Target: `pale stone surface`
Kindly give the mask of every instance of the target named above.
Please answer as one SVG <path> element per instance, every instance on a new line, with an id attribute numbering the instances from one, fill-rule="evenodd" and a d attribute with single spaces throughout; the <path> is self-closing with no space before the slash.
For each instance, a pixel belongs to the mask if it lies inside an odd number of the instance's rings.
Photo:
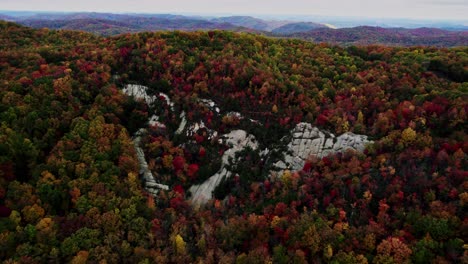
<path id="1" fill-rule="evenodd" d="M 189 191 L 192 195 L 191 200 L 194 205 L 198 206 L 203 204 L 213 198 L 213 194 L 212 194 L 215 189 L 221 182 L 223 178 L 228 178 L 233 174 L 225 168 L 229 164 L 229 159 L 235 159 L 235 154 L 240 151 L 248 147 L 252 148 L 254 150 L 258 148 L 258 144 L 254 136 L 248 134 L 242 130 L 234 130 L 229 133 L 222 136 L 219 142 L 231 146 L 231 148 L 225 151 L 222 157 L 222 164 L 220 170 L 200 185 L 194 185 L 190 187 Z"/>
<path id="2" fill-rule="evenodd" d="M 152 105 L 157 98 L 156 96 L 149 96 L 147 93 L 147 87 L 142 85 L 132 84 L 127 84 L 123 89 L 122 91 L 126 94 L 130 96 L 133 96 L 138 99 L 143 99 L 148 105 Z"/>
<path id="3" fill-rule="evenodd" d="M 358 135 L 351 133 L 346 133 L 337 137 L 333 134 L 319 129 L 308 123 L 299 123 L 291 132 L 292 137 L 290 141 L 287 145 L 287 149 L 283 160 L 279 160 L 273 165 L 280 170 L 279 175 L 284 169 L 295 170 L 301 170 L 309 157 L 314 156 L 321 158 L 339 152 L 343 152 L 349 149 L 361 152 L 365 149 L 366 144 L 371 143 L 365 135 Z M 231 147 L 223 153 L 220 170 L 200 185 L 194 185 L 190 187 L 189 191 L 192 195 L 191 200 L 194 205 L 201 205 L 213 198 L 213 191 L 219 185 L 223 178 L 232 176 L 232 172 L 227 170 L 230 161 L 235 162 L 235 154 L 247 147 L 257 150 L 258 146 L 255 137 L 242 130 L 235 130 L 220 137 L 219 143 L 227 145 Z M 142 128 L 134 135 L 134 143 L 140 167 L 140 172 L 143 176 L 145 183 L 145 189 L 151 194 L 156 195 L 159 190 L 169 190 L 168 186 L 156 182 L 154 177 L 148 167 L 141 145 L 141 136 L 146 130 Z M 187 127 L 186 112 L 180 114 L 181 121 L 178 128 L 175 133 L 180 135 L 185 131 L 186 136 L 193 136 L 199 129 L 205 129 L 208 134 L 208 139 L 217 138 L 218 132 L 207 128 L 203 121 L 191 124 Z M 149 96 L 147 93 L 147 87 L 140 85 L 135 85 L 129 84 L 122 90 L 127 94 L 143 100 L 151 107 L 155 100 L 161 100 L 156 96 Z M 207 107 L 219 113 L 219 109 L 213 101 L 208 99 L 198 99 Z M 159 117 L 154 115 L 149 118 L 148 123 L 153 126 L 164 127 L 166 126 L 159 122 Z M 166 94 L 160 93 L 157 95 L 163 98 L 170 107 L 174 112 L 174 104 Z M 229 112 L 225 116 L 234 116 L 242 120 L 243 117 L 239 112 Z M 269 149 L 265 149 L 259 154 L 263 157 L 267 159 L 270 153 Z M 253 122 L 259 121 L 251 120 Z"/>
<path id="4" fill-rule="evenodd" d="M 159 92 L 157 96 L 155 95 L 151 96 L 147 94 L 148 87 L 143 85 L 133 84 L 127 84 L 122 90 L 124 93 L 130 96 L 133 96 L 138 99 L 143 99 L 147 104 L 151 106 L 157 99 L 158 101 L 158 96 L 163 97 L 167 104 L 168 105 L 169 105 L 171 110 L 174 111 L 174 103 L 172 102 L 167 94 Z"/>
<path id="5" fill-rule="evenodd" d="M 200 185 L 194 185 L 190 187 L 189 191 L 192 195 L 191 200 L 193 205 L 198 206 L 204 204 L 213 198 L 213 192 L 216 187 L 221 183 L 222 179 L 231 177 L 231 172 L 227 171 L 227 169 L 223 168 Z"/>
<path id="6" fill-rule="evenodd" d="M 244 118 L 241 113 L 237 112 L 228 112 L 226 115 L 226 116 L 231 117 L 237 117 L 238 119 L 242 119 Z"/>
<path id="7" fill-rule="evenodd" d="M 308 123 L 298 123 L 291 133 L 293 137 L 287 146 L 289 153 L 285 154 L 284 160 L 276 162 L 275 166 L 280 169 L 285 169 L 298 170 L 302 169 L 307 159 L 312 155 L 321 158 L 334 153 L 343 152 L 349 149 L 361 152 L 365 149 L 366 144 L 371 143 L 365 135 L 358 135 L 348 132 L 337 137 L 333 134 L 326 131 L 322 131 Z"/>
<path id="8" fill-rule="evenodd" d="M 185 115 L 186 115 L 184 111 L 180 114 L 181 122 L 182 123 L 180 123 L 178 128 L 175 132 L 175 134 L 181 134 L 185 128 L 185 127 L 187 123 L 187 121 Z"/>
<path id="9" fill-rule="evenodd" d="M 214 110 L 217 113 L 221 112 L 219 111 L 221 110 L 217 107 L 215 102 L 209 99 L 200 99 L 198 100 L 210 109 L 210 110 Z"/>
<path id="10" fill-rule="evenodd" d="M 164 93 L 160 92 L 159 91 L 158 96 L 159 96 L 164 98 L 168 106 L 169 104 L 171 111 L 174 111 L 174 103 L 173 103 L 168 95 Z"/>
<path id="11" fill-rule="evenodd" d="M 148 166 L 143 150 L 140 145 L 141 145 L 141 135 L 146 132 L 143 128 L 138 131 L 135 134 L 133 141 L 137 155 L 138 160 L 140 169 L 140 174 L 143 175 L 143 179 L 145 183 L 145 188 L 149 193 L 153 195 L 157 195 L 158 191 L 161 189 L 165 190 L 169 190 L 169 186 L 157 183 L 153 175 Z"/>
<path id="12" fill-rule="evenodd" d="M 205 125 L 203 121 L 200 121 L 200 122 L 192 124 L 192 125 L 188 127 L 186 134 L 189 138 L 190 137 L 194 135 L 201 129 L 205 129 L 207 133 L 208 139 L 209 140 L 210 140 L 217 137 L 218 133 L 217 131 L 210 129 L 207 127 Z"/>
<path id="13" fill-rule="evenodd" d="M 148 122 L 150 126 L 155 126 L 161 128 L 166 128 L 165 124 L 162 123 L 157 120 L 159 120 L 159 116 L 155 115 L 154 115 L 149 118 L 149 122 Z"/>
<path id="14" fill-rule="evenodd" d="M 147 105 L 151 106 L 158 98 L 157 96 L 151 96 L 147 94 L 147 87 L 142 85 L 132 84 L 127 84 L 122 90 L 124 93 L 130 96 L 134 96 L 135 98 L 144 100 L 145 101 Z M 156 126 L 165 128 L 166 127 L 163 123 L 158 122 L 159 118 L 157 115 L 154 115 L 149 118 L 148 123 L 152 126 Z M 168 105 L 170 106 L 171 110 L 175 110 L 173 108 L 174 106 L 170 99 L 167 95 L 163 93 L 159 93 L 158 96 L 163 97 Z"/>
<path id="15" fill-rule="evenodd" d="M 260 156 L 263 157 L 267 156 L 270 152 L 271 151 L 267 148 L 263 149 L 260 153 Z"/>
<path id="16" fill-rule="evenodd" d="M 169 186 L 157 183 L 153 175 L 148 166 L 144 153 L 143 149 L 141 147 L 141 137 L 147 131 L 143 128 L 140 128 L 134 135 L 133 141 L 135 148 L 140 169 L 140 174 L 143 175 L 143 179 L 145 183 L 145 188 L 147 192 L 155 196 L 157 195 L 159 190 L 169 190 Z M 157 98 L 156 96 L 149 96 L 146 91 L 147 91 L 147 87 L 142 85 L 128 84 L 123 88 L 123 92 L 128 95 L 133 96 L 138 99 L 144 100 L 149 106 L 152 105 Z M 154 115 L 149 118 L 148 123 L 153 126 L 165 127 L 165 125 L 157 121 L 160 119 L 157 115 Z M 172 103 L 167 95 L 161 93 L 160 95 L 164 97 L 166 101 L 172 109 L 173 105 Z"/>

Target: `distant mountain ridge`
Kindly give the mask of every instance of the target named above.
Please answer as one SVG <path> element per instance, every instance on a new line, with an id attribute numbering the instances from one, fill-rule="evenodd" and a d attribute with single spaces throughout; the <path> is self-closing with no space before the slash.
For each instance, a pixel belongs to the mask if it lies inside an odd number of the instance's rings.
<path id="1" fill-rule="evenodd" d="M 99 262 L 124 263 L 428 263 L 466 263 L 468 184 L 468 115 L 468 48 L 392 47 L 378 45 L 346 47 L 283 37 L 271 37 L 217 30 L 190 32 L 183 31 L 151 32 L 105 37 L 82 31 L 36 29 L 0 20 L 0 255 L 5 263 L 95 263 Z M 78 16 L 69 26 L 126 26 L 125 21 Z M 394 34 L 399 29 L 385 30 L 370 27 L 335 31 L 345 35 L 349 30 Z M 444 34 L 424 28 L 415 30 L 414 35 Z M 56 19 L 57 26 L 65 19 Z"/>
<path id="2" fill-rule="evenodd" d="M 377 44 L 410 46 L 414 45 L 435 46 L 468 46 L 468 31 L 450 31 L 434 28 L 418 28 L 414 29 L 396 28 L 388 28 L 364 26 L 359 27 L 335 29 L 323 28 L 312 30 L 310 31 L 286 35 L 289 37 L 295 37 L 315 42 L 324 42 L 342 45 L 362 45 Z"/>
<path id="3" fill-rule="evenodd" d="M 306 22 L 296 22 L 284 20 L 270 20 L 257 18 L 250 16 L 233 16 L 213 18 L 197 16 L 188 16 L 172 14 L 122 14 L 89 12 L 67 13 L 31 13 L 27 12 L 22 15 L 6 13 L 0 15 L 0 20 L 11 21 L 34 28 L 41 28 L 79 30 L 90 32 L 99 35 L 108 36 L 129 33 L 148 31 L 166 31 L 179 30 L 186 31 L 209 30 L 226 30 L 240 32 L 247 32 L 263 34 L 274 37 L 299 38 L 315 42 L 326 42 L 341 45 L 359 45 L 380 44 L 393 46 L 398 45 L 405 46 L 418 45 L 447 47 L 468 45 L 468 31 L 450 31 L 438 28 L 429 28 L 425 27 L 412 29 L 402 28 L 389 28 L 370 26 L 363 26 L 335 29 L 333 25 L 324 23 Z"/>
<path id="4" fill-rule="evenodd" d="M 123 32 L 135 32 L 137 31 L 128 24 L 123 22 L 109 20 L 99 19 L 85 19 L 63 20 L 25 20 L 21 22 L 22 25 L 29 26 L 35 28 L 51 28 L 56 29 L 79 30 L 86 31 L 100 34 L 101 35 L 110 35 L 119 34 Z"/>
<path id="5" fill-rule="evenodd" d="M 95 15 L 87 16 L 81 14 L 72 16 L 62 17 L 59 19 L 26 19 L 15 22 L 35 28 L 41 28 L 45 27 L 53 29 L 64 29 L 81 30 L 90 32 L 101 35 L 115 35 L 125 33 L 148 31 L 173 30 L 195 31 L 196 30 L 212 30 L 217 29 L 221 30 L 242 31 L 253 31 L 253 30 L 226 23 L 216 23 L 204 20 L 194 19 L 187 17 L 181 17 L 177 16 L 173 18 L 169 18 L 161 16 L 153 17 L 124 15 L 108 16 L 104 17 Z"/>
<path id="6" fill-rule="evenodd" d="M 269 25 L 264 21 L 260 19 L 255 18 L 248 16 L 233 16 L 229 17 L 224 17 L 212 19 L 211 21 L 217 23 L 227 23 L 239 26 L 242 26 L 255 29 L 257 30 L 268 31 Z"/>
<path id="7" fill-rule="evenodd" d="M 13 16 L 5 15 L 4 20 L 13 21 L 17 23 L 35 28 L 47 27 L 53 29 L 71 29 L 89 31 L 96 34 L 103 35 L 112 35 L 130 32 L 165 30 L 184 30 L 188 31 L 217 29 L 222 30 L 244 31 L 251 32 L 271 32 L 276 29 L 280 29 L 280 34 L 287 34 L 307 31 L 314 28 L 325 27 L 325 25 L 316 23 L 308 22 L 301 23 L 286 21 L 260 19 L 249 16 L 234 16 L 214 18 L 207 18 L 195 16 L 188 16 L 169 14 L 122 14 L 87 12 L 79 12 L 77 13 L 42 13 L 32 14 L 28 13 L 23 16 Z M 91 26 L 86 25 L 87 20 Z M 297 25 L 305 24 L 301 27 Z"/>
<path id="8" fill-rule="evenodd" d="M 11 21 L 15 21 L 15 18 L 14 17 L 2 14 L 0 14 L 0 20 Z"/>
<path id="9" fill-rule="evenodd" d="M 272 33 L 279 34 L 290 34 L 304 32 L 321 28 L 329 28 L 329 27 L 323 24 L 316 23 L 310 22 L 298 22 L 296 23 L 289 23 L 280 27 L 276 28 L 272 30 Z"/>
<path id="10" fill-rule="evenodd" d="M 264 20 L 256 18 L 249 16 L 232 16 L 228 17 L 224 17 L 212 19 L 211 21 L 216 22 L 223 22 L 232 24 L 245 27 L 263 31 L 272 31 L 277 28 L 281 27 L 291 22 L 287 21 L 267 20 Z"/>

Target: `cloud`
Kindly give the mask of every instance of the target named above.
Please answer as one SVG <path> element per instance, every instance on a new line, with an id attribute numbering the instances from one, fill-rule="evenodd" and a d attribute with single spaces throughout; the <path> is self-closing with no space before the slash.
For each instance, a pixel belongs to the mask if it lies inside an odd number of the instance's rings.
<path id="1" fill-rule="evenodd" d="M 468 7 L 468 1 L 464 0 L 433 0 L 431 1 L 420 1 L 421 4 L 429 4 L 443 6 L 464 6 Z"/>
<path id="2" fill-rule="evenodd" d="M 199 0 L 195 1 L 191 0 L 78 0 L 0 0 L 0 10 L 37 11 L 78 11 L 152 13 L 177 13 L 222 14 L 296 15 L 311 15 L 361 17 L 388 18 L 439 19 L 454 19 L 465 20 L 468 13 L 468 0 Z"/>

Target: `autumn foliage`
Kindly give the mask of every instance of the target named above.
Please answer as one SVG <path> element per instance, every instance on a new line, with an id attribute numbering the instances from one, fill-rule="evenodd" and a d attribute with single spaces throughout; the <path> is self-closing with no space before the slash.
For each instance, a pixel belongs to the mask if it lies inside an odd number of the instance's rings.
<path id="1" fill-rule="evenodd" d="M 0 259 L 12 262 L 44 262 L 175 263 L 431 263 L 466 263 L 468 187 L 467 158 L 467 48 L 401 47 L 363 46 L 346 48 L 291 39 L 272 39 L 256 35 L 217 31 L 188 33 L 174 32 L 128 34 L 107 38 L 71 31 L 35 30 L 0 21 Z M 363 153 L 347 152 L 321 158 L 311 157 L 300 171 L 285 171 L 280 174 L 270 173 L 271 165 L 255 150 L 246 150 L 237 158 L 242 162 L 232 167 L 233 177 L 225 180 L 212 201 L 198 209 L 190 203 L 188 189 L 217 173 L 222 155 L 230 147 L 220 143 L 212 131 L 223 134 L 235 129 L 244 129 L 256 137 L 261 148 L 281 149 L 281 141 L 298 122 L 308 122 L 337 134 L 352 132 L 368 135 L 374 142 Z M 149 168 L 159 182 L 169 185 L 170 189 L 153 197 L 144 190 L 132 136 L 143 126 L 148 131 L 141 140 Z M 162 96 L 150 108 L 142 101 L 123 94 L 121 88 L 128 83 L 146 84 L 150 93 L 165 92 L 174 101 L 174 110 Z M 189 123 L 203 121 L 204 126 L 193 135 L 176 134 L 183 110 Z M 156 113 L 165 127 L 147 127 L 147 118 Z M 222 113 L 200 102 L 201 98 L 212 99 Z"/>

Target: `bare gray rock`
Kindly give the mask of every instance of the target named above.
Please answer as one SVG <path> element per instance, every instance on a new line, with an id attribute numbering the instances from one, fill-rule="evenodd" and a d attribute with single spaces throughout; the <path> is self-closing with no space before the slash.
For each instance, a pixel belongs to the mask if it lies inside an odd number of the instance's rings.
<path id="1" fill-rule="evenodd" d="M 315 127 L 308 123 L 299 123 L 291 132 L 292 137 L 290 141 L 287 145 L 287 151 L 283 159 L 274 162 L 274 166 L 280 170 L 301 170 L 309 157 L 314 156 L 321 158 L 339 152 L 344 152 L 350 149 L 361 152 L 365 149 L 366 144 L 371 143 L 365 135 L 358 135 L 348 132 L 337 137 L 333 134 Z M 191 186 L 188 191 L 192 194 L 191 199 L 193 205 L 198 206 L 203 204 L 213 198 L 213 192 L 220 183 L 225 178 L 231 177 L 233 173 L 227 170 L 227 166 L 232 162 L 236 162 L 235 157 L 236 153 L 248 147 L 257 150 L 258 144 L 254 136 L 249 134 L 243 130 L 235 130 L 219 138 L 220 143 L 231 147 L 223 153 L 222 164 L 219 170 L 213 175 L 201 184 Z M 140 167 L 140 172 L 143 176 L 145 183 L 145 189 L 151 194 L 156 195 L 159 190 L 169 190 L 168 186 L 156 182 L 155 178 L 149 169 L 141 146 L 141 137 L 146 129 L 141 129 L 135 134 L 134 143 Z M 187 121 L 185 111 L 180 114 L 181 122 L 174 134 L 181 134 L 185 131 L 184 135 L 193 136 L 199 129 L 206 129 L 210 140 L 218 136 L 217 131 L 208 129 L 202 121 L 187 125 Z M 127 94 L 143 100 L 150 106 L 157 100 L 161 99 L 156 96 L 149 96 L 147 93 L 147 87 L 140 85 L 128 85 L 122 90 Z M 206 99 L 200 99 L 200 102 L 219 113 L 219 109 L 213 101 Z M 159 117 L 155 115 L 149 118 L 149 124 L 161 127 L 165 125 L 159 122 Z M 163 97 L 172 110 L 174 106 L 170 99 L 167 95 L 161 93 L 157 96 Z M 225 115 L 242 119 L 244 117 L 237 112 L 230 112 Z M 261 156 L 267 159 L 270 153 L 268 149 L 261 151 Z M 258 123 L 258 121 L 252 120 L 250 121 Z"/>
<path id="2" fill-rule="evenodd" d="M 221 143 L 231 146 L 231 148 L 225 151 L 222 157 L 222 164 L 220 170 L 215 174 L 199 185 L 194 185 L 190 187 L 189 191 L 192 195 L 191 200 L 194 205 L 198 206 L 204 204 L 213 198 L 212 194 L 215 189 L 221 182 L 224 178 L 228 178 L 233 174 L 225 168 L 229 164 L 230 160 L 234 161 L 236 153 L 248 147 L 252 148 L 254 150 L 258 148 L 258 144 L 254 136 L 248 134 L 242 130 L 234 130 L 227 134 L 223 135 L 221 139 L 220 138 Z"/>
<path id="3" fill-rule="evenodd" d="M 122 91 L 126 94 L 130 96 L 134 96 L 135 98 L 144 100 L 148 105 L 152 105 L 157 98 L 156 96 L 149 96 L 147 93 L 147 87 L 142 85 L 132 84 L 127 84 L 123 89 Z"/>
<path id="4" fill-rule="evenodd" d="M 180 114 L 181 122 L 182 123 L 180 123 L 178 128 L 175 132 L 175 134 L 181 134 L 185 128 L 185 127 L 187 123 L 187 121 L 185 115 L 186 115 L 184 111 Z"/>
<path id="5" fill-rule="evenodd" d="M 285 155 L 284 160 L 277 161 L 275 164 L 276 168 L 283 169 L 298 170 L 302 169 L 307 159 L 311 156 L 315 156 L 321 158 L 334 153 L 343 152 L 349 149 L 361 152 L 365 149 L 366 144 L 371 143 L 365 135 L 358 135 L 348 132 L 337 137 L 333 134 L 326 131 L 322 131 L 308 123 L 298 123 L 291 133 L 293 137 L 287 146 L 289 153 Z"/>
<path id="6" fill-rule="evenodd" d="M 147 192 L 155 196 L 159 190 L 169 190 L 169 186 L 157 183 L 152 173 L 149 168 L 145 157 L 144 152 L 140 145 L 141 145 L 141 137 L 145 130 L 146 129 L 141 129 L 136 132 L 133 141 L 135 148 L 140 169 L 140 175 L 143 175 L 143 179 L 145 183 L 145 188 Z"/>
<path id="7" fill-rule="evenodd" d="M 218 136 L 218 132 L 207 127 L 206 126 L 202 120 L 199 122 L 195 123 L 188 127 L 186 134 L 188 137 L 192 137 L 194 135 L 201 129 L 205 129 L 208 135 L 208 140 L 210 140 L 217 137 Z"/>
<path id="8" fill-rule="evenodd" d="M 146 191 L 154 196 L 157 195 L 159 190 L 169 190 L 169 186 L 157 183 L 153 175 L 148 166 L 144 153 L 143 149 L 141 147 L 141 137 L 147 131 L 143 128 L 140 128 L 134 135 L 133 141 L 135 148 L 140 169 L 140 175 L 143 175 L 143 179 L 145 183 L 145 187 Z M 147 93 L 147 87 L 141 85 L 129 84 L 124 87 L 123 92 L 128 95 L 133 96 L 138 99 L 144 100 L 148 105 L 152 105 L 157 98 L 156 96 L 149 96 Z M 159 117 L 154 115 L 149 118 L 148 123 L 156 126 L 165 127 L 165 125 L 159 122 L 158 123 Z M 165 97 L 168 104 L 172 107 L 171 103 L 167 95 Z"/>

